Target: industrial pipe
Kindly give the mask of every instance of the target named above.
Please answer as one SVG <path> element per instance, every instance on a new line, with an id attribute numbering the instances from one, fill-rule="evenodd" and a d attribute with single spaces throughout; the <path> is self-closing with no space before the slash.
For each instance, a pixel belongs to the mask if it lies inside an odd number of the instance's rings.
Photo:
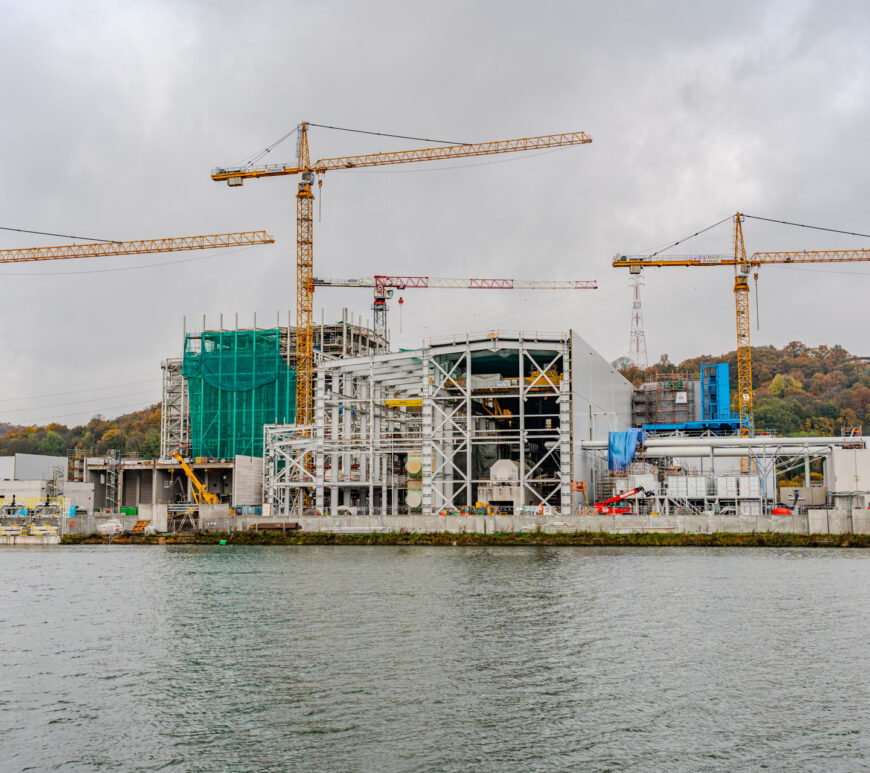
<path id="1" fill-rule="evenodd" d="M 793 448 L 788 447 L 772 452 L 769 447 L 751 447 L 718 449 L 701 446 L 685 446 L 677 449 L 657 448 L 648 449 L 638 454 L 638 458 L 664 458 L 701 457 L 714 459 L 749 456 L 770 458 L 777 457 L 802 457 L 808 454 L 812 456 L 825 454 L 830 450 L 830 446 L 818 446 Z"/>
<path id="2" fill-rule="evenodd" d="M 715 448 L 728 448 L 802 446 L 810 445 L 817 446 L 821 444 L 826 448 L 833 445 L 851 445 L 860 444 L 866 448 L 868 437 L 774 437 L 770 436 L 742 437 L 662 437 L 650 436 L 644 442 L 644 449 L 663 448 L 704 447 L 708 449 Z M 580 450 L 607 450 L 608 440 L 590 440 L 579 442 Z"/>

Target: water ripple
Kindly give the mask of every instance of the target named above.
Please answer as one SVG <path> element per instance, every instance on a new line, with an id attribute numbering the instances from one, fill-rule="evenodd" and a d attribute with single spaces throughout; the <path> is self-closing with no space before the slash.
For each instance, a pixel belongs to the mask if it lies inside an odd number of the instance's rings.
<path id="1" fill-rule="evenodd" d="M 439 771 L 727 771 L 757 768 L 845 771 L 870 770 L 868 660 L 870 552 L 839 550 L 347 547 L 82 547 L 48 551 L 5 548 L 0 556 L 0 603 L 4 666 L 0 689 L 0 757 L 3 771 Z"/>

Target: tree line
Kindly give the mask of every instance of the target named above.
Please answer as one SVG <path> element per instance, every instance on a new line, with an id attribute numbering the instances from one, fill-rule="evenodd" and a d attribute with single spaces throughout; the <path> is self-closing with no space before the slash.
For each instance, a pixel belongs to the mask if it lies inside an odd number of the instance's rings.
<path id="1" fill-rule="evenodd" d="M 5 425 L 5 432 L 0 437 L 0 455 L 11 455 L 21 453 L 63 456 L 73 453 L 101 455 L 112 449 L 149 459 L 158 457 L 160 450 L 161 409 L 158 403 L 142 410 L 107 419 L 100 415 L 93 417 L 87 424 L 71 427 L 57 423 L 51 423 L 45 426 L 19 426 Z M 0 431 L 4 430 L 4 425 L 0 425 Z"/>

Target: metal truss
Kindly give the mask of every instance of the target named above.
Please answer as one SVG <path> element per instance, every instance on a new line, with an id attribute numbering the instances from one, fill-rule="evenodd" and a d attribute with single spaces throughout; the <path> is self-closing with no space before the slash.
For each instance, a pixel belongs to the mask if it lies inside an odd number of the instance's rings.
<path id="1" fill-rule="evenodd" d="M 185 456 L 190 456 L 189 408 L 186 381 L 182 374 L 182 358 L 164 360 L 161 365 L 162 375 L 161 446 L 160 459 L 168 459 L 174 450 Z"/>
<path id="2" fill-rule="evenodd" d="M 480 469 L 483 446 L 496 446 L 498 458 L 516 460 L 523 503 L 571 509 L 571 371 L 569 338 L 561 335 L 537 336 L 490 334 L 428 345 L 419 350 L 319 362 L 316 379 L 313 421 L 309 428 L 266 427 L 264 496 L 276 515 L 303 511 L 303 493 L 319 512 L 337 513 L 349 510 L 381 514 L 408 512 L 431 514 L 475 504 L 478 485 L 490 483 L 487 468 Z M 421 480 L 407 473 L 408 460 L 418 458 L 422 464 Z M 409 505 L 408 492 L 419 490 L 421 505 Z M 494 373 L 493 358 L 504 361 L 501 371 Z M 499 400 L 516 408 L 499 413 Z"/>

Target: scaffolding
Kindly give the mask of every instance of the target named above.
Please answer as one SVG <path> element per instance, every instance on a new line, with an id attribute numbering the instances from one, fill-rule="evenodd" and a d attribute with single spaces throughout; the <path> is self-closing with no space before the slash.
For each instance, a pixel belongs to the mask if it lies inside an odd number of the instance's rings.
<path id="1" fill-rule="evenodd" d="M 255 319 L 252 327 L 239 329 L 237 314 L 234 329 L 224 329 L 222 314 L 219 327 L 208 330 L 204 317 L 201 331 L 189 331 L 185 322 L 184 357 L 167 359 L 162 363 L 163 387 L 160 459 L 169 459 L 174 450 L 186 457 L 229 458 L 235 454 L 261 456 L 263 427 L 268 424 L 293 421 L 295 401 L 293 394 L 287 397 L 283 378 L 295 379 L 296 328 L 278 325 L 260 329 Z M 314 327 L 315 358 L 318 362 L 346 357 L 365 356 L 382 350 L 385 342 L 345 308 L 339 322 Z M 264 382 L 277 372 L 271 388 Z M 244 390 L 245 382 L 259 386 Z"/>
<path id="2" fill-rule="evenodd" d="M 161 364 L 163 376 L 162 383 L 161 440 L 160 459 L 167 459 L 176 451 L 185 456 L 190 456 L 190 441 L 189 408 L 186 381 L 182 374 L 183 366 L 183 358 L 165 359 Z"/>
<path id="3" fill-rule="evenodd" d="M 119 467 L 121 463 L 119 452 L 114 448 L 106 452 L 105 461 L 106 465 L 105 474 L 105 510 L 109 512 L 118 512 L 120 503 L 119 500 Z"/>
<path id="4" fill-rule="evenodd" d="M 700 392 L 700 381 L 689 378 L 685 375 L 676 374 L 665 379 L 647 381 L 635 390 L 632 400 L 633 425 L 638 427 L 661 424 L 670 425 L 696 421 L 702 418 L 702 400 Z"/>
<path id="5" fill-rule="evenodd" d="M 182 374 L 186 381 L 189 404 L 191 453 L 195 457 L 226 459 L 238 456 L 262 456 L 263 425 L 293 421 L 295 417 L 295 371 L 286 363 L 281 351 L 282 329 L 267 330 L 205 331 L 198 336 L 190 334 L 186 337 Z"/>
<path id="6" fill-rule="evenodd" d="M 417 512 L 430 515 L 475 505 L 480 485 L 490 486 L 489 469 L 501 458 L 515 461 L 522 502 L 535 507 L 571 508 L 571 338 L 565 334 L 536 335 L 492 333 L 433 341 L 419 350 L 322 361 L 317 373 L 312 427 L 274 426 L 265 428 L 265 498 L 275 515 L 302 514 L 307 496 L 317 512 L 337 513 L 345 507 L 379 514 Z M 421 483 L 412 485 L 409 481 L 416 459 L 421 463 Z"/>

